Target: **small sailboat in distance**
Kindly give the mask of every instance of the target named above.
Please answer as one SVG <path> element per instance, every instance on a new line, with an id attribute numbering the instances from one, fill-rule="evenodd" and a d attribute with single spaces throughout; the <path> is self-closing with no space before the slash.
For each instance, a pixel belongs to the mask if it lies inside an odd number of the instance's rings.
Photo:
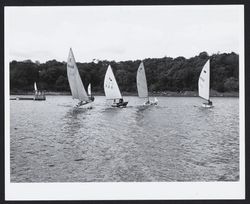
<path id="1" fill-rule="evenodd" d="M 34 95 L 33 100 L 39 100 L 37 101 L 46 100 L 46 97 L 44 91 L 38 90 L 36 82 L 34 82 L 34 93 L 35 91 Z"/>
<path id="2" fill-rule="evenodd" d="M 76 63 L 73 53 L 72 49 L 70 48 L 69 54 L 67 62 L 67 74 L 70 87 L 73 99 L 77 99 L 80 101 L 77 106 L 77 107 L 83 105 L 90 103 L 92 101 L 88 96 L 83 85 L 78 69 Z"/>
<path id="3" fill-rule="evenodd" d="M 35 94 L 36 94 L 38 90 L 37 87 L 36 82 L 34 82 L 34 86 Z"/>
<path id="4" fill-rule="evenodd" d="M 157 105 L 158 103 L 158 101 L 156 97 L 155 97 L 153 102 L 149 100 L 148 90 L 146 76 L 143 62 L 141 62 L 137 71 L 137 84 L 138 96 L 142 98 L 147 98 L 147 101 L 143 103 L 145 104 L 143 105 Z"/>
<path id="5" fill-rule="evenodd" d="M 88 90 L 87 88 L 88 92 L 88 95 L 90 99 L 90 100 L 94 101 L 95 97 L 94 99 L 94 96 L 92 96 L 91 91 L 91 82 L 88 86 Z"/>
<path id="6" fill-rule="evenodd" d="M 115 107 L 126 107 L 128 103 L 123 100 L 122 96 L 117 83 L 111 67 L 110 65 L 109 65 L 105 75 L 104 84 L 104 89 L 105 95 L 107 100 L 113 100 L 113 104 L 110 106 Z"/>
<path id="7" fill-rule="evenodd" d="M 37 85 L 35 81 L 34 84 L 34 96 L 32 97 L 20 97 L 10 98 L 10 100 L 29 100 L 42 101 L 46 100 L 45 91 L 41 90 L 39 90 L 37 89 Z"/>
<path id="8" fill-rule="evenodd" d="M 198 88 L 199 96 L 204 99 L 207 100 L 207 103 L 203 103 L 202 106 L 206 108 L 210 108 L 213 107 L 212 100 L 211 102 L 209 94 L 210 90 L 210 60 L 208 60 L 202 69 L 201 73 L 200 74 L 198 84 Z"/>

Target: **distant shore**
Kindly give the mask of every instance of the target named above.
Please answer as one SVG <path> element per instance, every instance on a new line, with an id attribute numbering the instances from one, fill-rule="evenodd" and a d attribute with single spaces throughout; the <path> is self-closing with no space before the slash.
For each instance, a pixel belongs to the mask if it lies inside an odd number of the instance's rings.
<path id="1" fill-rule="evenodd" d="M 157 92 L 149 93 L 149 96 L 156 96 L 175 97 L 196 97 L 198 96 L 198 92 L 194 91 L 183 91 L 177 92 L 167 91 L 163 91 L 161 92 Z M 218 91 L 211 90 L 210 92 L 210 96 L 213 97 L 239 97 L 239 92 L 216 92 Z M 69 92 L 60 92 L 48 91 L 44 93 L 47 95 L 71 95 L 71 93 Z M 35 93 L 33 92 L 27 92 L 19 91 L 17 92 L 10 92 L 10 95 L 32 95 Z M 139 95 L 135 92 L 122 92 L 122 95 L 125 96 L 136 96 Z M 93 92 L 92 94 L 95 96 L 104 96 L 104 93 L 100 92 Z"/>

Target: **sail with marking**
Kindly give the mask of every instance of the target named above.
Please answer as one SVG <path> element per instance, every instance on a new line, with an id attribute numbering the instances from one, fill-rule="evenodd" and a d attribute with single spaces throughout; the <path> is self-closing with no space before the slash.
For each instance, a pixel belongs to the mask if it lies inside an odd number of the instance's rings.
<path id="1" fill-rule="evenodd" d="M 35 81 L 34 84 L 34 89 L 36 93 L 38 91 L 37 86 Z"/>
<path id="2" fill-rule="evenodd" d="M 88 97 L 84 87 L 78 70 L 75 59 L 73 53 L 72 49 L 70 48 L 69 54 L 67 62 L 67 74 L 70 87 L 73 99 L 78 99 L 81 101 L 88 101 Z"/>
<path id="3" fill-rule="evenodd" d="M 106 98 L 107 99 L 118 99 L 122 98 L 119 88 L 114 75 L 112 69 L 110 65 L 109 65 L 105 75 L 104 84 L 104 90 Z"/>
<path id="4" fill-rule="evenodd" d="M 148 90 L 146 76 L 144 67 L 143 62 L 141 62 L 139 67 L 137 71 L 137 88 L 139 97 L 143 97 L 144 98 L 148 97 Z"/>
<path id="5" fill-rule="evenodd" d="M 88 95 L 91 96 L 91 84 L 89 84 L 88 87 Z"/>
<path id="6" fill-rule="evenodd" d="M 200 74 L 200 75 L 198 83 L 199 92 L 199 96 L 207 100 L 209 100 L 209 96 L 210 82 L 210 61 L 208 60 L 204 66 Z"/>

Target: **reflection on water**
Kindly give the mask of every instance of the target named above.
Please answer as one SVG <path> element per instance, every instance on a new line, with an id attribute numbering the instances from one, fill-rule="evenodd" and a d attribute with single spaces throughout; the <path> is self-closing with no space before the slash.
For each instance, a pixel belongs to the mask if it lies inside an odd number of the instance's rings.
<path id="1" fill-rule="evenodd" d="M 239 177 L 239 115 L 237 98 L 213 98 L 215 107 L 211 109 L 205 109 L 200 106 L 202 102 L 197 98 L 185 98 L 159 97 L 159 106 L 142 106 L 143 101 L 135 97 L 127 97 L 130 105 L 126 108 L 110 108 L 106 103 L 104 97 L 96 97 L 91 109 L 85 106 L 74 108 L 74 102 L 69 96 L 48 96 L 47 101 L 40 103 L 25 101 L 11 101 L 10 145 L 11 177 L 11 182 L 94 182 L 147 181 L 237 181 Z"/>

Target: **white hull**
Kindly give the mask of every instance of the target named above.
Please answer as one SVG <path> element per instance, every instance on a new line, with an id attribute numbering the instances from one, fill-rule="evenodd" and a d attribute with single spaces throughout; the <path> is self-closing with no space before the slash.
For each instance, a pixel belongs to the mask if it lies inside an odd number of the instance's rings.
<path id="1" fill-rule="evenodd" d="M 212 108 L 213 106 L 214 105 L 210 105 L 206 103 L 204 103 L 203 102 L 202 107 L 207 108 Z"/>
<path id="2" fill-rule="evenodd" d="M 92 103 L 91 102 L 93 101 L 86 101 L 88 102 L 83 101 L 82 102 L 78 102 L 80 103 L 76 104 L 75 108 L 76 106 L 77 108 L 80 107 L 87 108 L 92 107 Z"/>

